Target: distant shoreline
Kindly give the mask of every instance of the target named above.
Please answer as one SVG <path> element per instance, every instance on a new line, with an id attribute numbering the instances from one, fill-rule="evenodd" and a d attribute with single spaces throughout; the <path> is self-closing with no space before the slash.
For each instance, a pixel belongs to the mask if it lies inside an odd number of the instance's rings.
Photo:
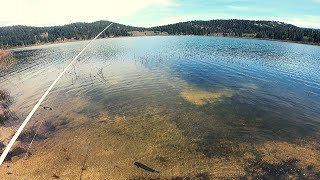
<path id="1" fill-rule="evenodd" d="M 137 27 L 116 23 L 110 27 L 107 31 L 102 34 L 101 38 L 117 37 L 136 36 L 160 36 L 164 35 L 177 36 L 189 35 L 200 36 L 206 36 L 240 38 L 257 39 L 304 44 L 320 46 L 320 29 L 303 28 L 277 21 L 255 20 L 246 20 L 232 19 L 224 20 L 215 19 L 205 21 L 197 20 L 182 22 L 178 22 L 173 24 L 144 28 L 146 27 Z M 53 44 L 86 40 L 90 40 L 106 26 L 110 25 L 111 21 L 101 20 L 90 23 L 75 23 L 59 26 L 44 27 L 22 26 L 16 26 L 0 27 L 0 47 L 4 49 L 14 49 L 24 47 L 37 46 L 47 44 Z"/>
<path id="2" fill-rule="evenodd" d="M 126 36 L 109 37 L 103 38 L 97 38 L 100 39 L 108 39 L 119 38 L 138 37 L 151 37 L 164 36 L 162 37 L 169 36 L 191 36 L 208 37 L 212 37 L 229 38 L 248 39 L 259 40 L 263 40 L 279 42 L 286 42 L 290 43 L 307 45 L 320 46 L 320 44 L 316 43 L 312 43 L 300 41 L 282 40 L 275 39 L 261 38 L 246 37 L 228 36 L 218 36 L 200 35 L 173 35 L 168 34 L 164 35 L 144 35 Z M 44 43 L 32 44 L 33 45 L 17 46 L 8 48 L 2 50 L 14 50 L 22 48 L 33 47 L 41 46 L 45 45 L 49 45 L 66 43 L 73 42 L 89 41 L 93 39 L 89 39 L 81 40 L 69 39 L 71 40 L 60 41 Z"/>

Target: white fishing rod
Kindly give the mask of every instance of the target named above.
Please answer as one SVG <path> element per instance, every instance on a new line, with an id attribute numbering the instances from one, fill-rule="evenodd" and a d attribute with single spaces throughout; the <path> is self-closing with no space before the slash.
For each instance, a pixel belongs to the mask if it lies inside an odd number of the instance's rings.
<path id="1" fill-rule="evenodd" d="M 21 125 L 6 147 L 0 158 L 0 165 L 2 165 L 10 150 L 25 127 L 35 112 L 39 107 L 43 101 L 52 89 L 54 86 L 64 74 L 67 70 L 73 63 L 73 62 L 77 60 L 80 55 L 89 47 L 91 43 L 97 39 L 102 33 L 110 27 L 113 23 L 110 23 L 106 28 L 102 30 L 99 34 L 86 45 L 81 51 L 69 64 L 55 80 L 43 95 L 37 103 L 33 108 Z"/>

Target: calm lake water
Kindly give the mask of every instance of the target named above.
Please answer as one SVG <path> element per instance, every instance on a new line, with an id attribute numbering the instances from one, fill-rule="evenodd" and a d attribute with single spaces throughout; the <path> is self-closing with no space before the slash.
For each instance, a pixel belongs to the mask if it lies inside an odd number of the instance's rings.
<path id="1" fill-rule="evenodd" d="M 15 149 L 6 163 L 10 167 L 1 167 L 3 176 L 8 178 L 21 177 L 46 179 L 50 178 L 93 179 L 175 179 L 187 177 L 193 179 L 236 178 L 297 178 L 316 179 L 320 177 L 320 47 L 308 45 L 258 40 L 189 36 L 175 37 L 148 37 L 101 39 L 94 42 L 57 84 L 42 106 L 52 107 L 52 111 L 39 108 L 20 138 Z M 24 48 L 13 50 L 18 63 L 10 72 L 0 72 L 0 88 L 7 90 L 14 99 L 11 109 L 19 119 L 8 121 L 1 127 L 1 144 L 7 144 L 12 134 L 42 95 L 62 70 L 89 41 L 85 41 Z M 40 129 L 27 159 L 23 159 L 24 153 L 40 124 Z M 140 162 L 160 172 L 160 174 L 150 172 L 134 165 L 134 162 Z"/>

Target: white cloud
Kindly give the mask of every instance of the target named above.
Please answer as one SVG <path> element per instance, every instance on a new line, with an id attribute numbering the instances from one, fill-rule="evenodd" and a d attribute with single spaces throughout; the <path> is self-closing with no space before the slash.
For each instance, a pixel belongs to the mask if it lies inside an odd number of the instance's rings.
<path id="1" fill-rule="evenodd" d="M 194 20 L 196 19 L 196 16 L 188 15 L 184 15 L 186 16 L 175 16 L 168 18 L 164 18 L 159 21 L 155 22 L 147 23 L 143 25 L 146 27 L 158 26 L 161 25 L 172 24 L 180 22 L 184 22 Z"/>
<path id="2" fill-rule="evenodd" d="M 197 20 L 205 20 L 224 19 L 240 19 L 242 18 L 232 16 L 228 14 L 220 13 L 209 14 L 207 13 L 198 13 L 196 14 L 191 14 L 185 15 L 173 16 L 162 18 L 161 17 L 159 21 L 155 21 L 143 24 L 146 27 L 158 26 L 163 25 L 172 24 L 180 22 L 183 22 Z"/>
<path id="3" fill-rule="evenodd" d="M 291 24 L 301 27 L 312 28 L 320 29 L 320 21 L 314 21 L 313 19 L 309 20 L 297 18 L 293 18 L 291 19 L 283 19 L 283 21 L 284 21 Z M 319 17 L 318 20 L 320 19 Z"/>
<path id="4" fill-rule="evenodd" d="M 231 6 L 226 6 L 227 8 L 232 10 L 239 11 L 249 11 L 257 9 L 255 7 L 243 6 L 235 6 L 229 5 Z"/>
<path id="5" fill-rule="evenodd" d="M 179 12 L 176 10 L 183 10 L 184 4 L 179 3 L 175 0 L 90 0 L 86 1 L 80 0 L 1 0 L 0 22 L 0 26 L 15 25 L 20 24 L 25 25 L 42 26 L 61 25 L 74 22 L 90 22 L 100 20 L 109 20 L 129 25 L 144 26 L 148 27 L 158 25 L 162 25 L 184 21 L 197 20 L 226 19 L 270 20 L 275 20 L 293 24 L 302 27 L 320 28 L 320 16 L 312 16 L 302 15 L 290 16 L 286 15 L 280 16 L 259 16 L 258 12 L 256 17 L 245 15 L 244 11 L 261 11 L 261 9 L 250 6 L 239 6 L 233 5 L 225 6 L 219 11 L 215 10 L 214 13 L 207 13 L 196 9 L 191 12 Z M 231 13 L 224 12 L 227 8 Z M 319 2 L 320 0 L 309 0 Z M 232 2 L 237 0 L 228 0 Z M 234 11 L 237 13 L 232 13 Z"/>
<path id="6" fill-rule="evenodd" d="M 257 20 L 268 20 L 284 22 L 290 24 L 300 27 L 309 28 L 315 28 L 320 29 L 320 16 L 299 16 L 299 18 L 293 17 L 254 17 L 242 18 L 240 19 Z"/>
<path id="7" fill-rule="evenodd" d="M 87 22 L 99 20 L 105 20 L 120 21 L 125 17 L 131 16 L 144 9 L 155 6 L 160 7 L 169 6 L 172 2 L 172 0 L 89 0 L 85 1 L 75 0 L 6 0 L 1 2 L 0 25 L 15 25 L 17 24 L 41 26 L 46 25 L 60 25 L 75 22 Z"/>
<path id="8" fill-rule="evenodd" d="M 224 19 L 232 19 L 253 20 L 264 20 L 277 21 L 284 22 L 286 23 L 295 25 L 299 27 L 314 28 L 320 29 L 320 16 L 300 16 L 299 18 L 293 17 L 279 17 L 269 16 L 271 17 L 263 16 L 259 16 L 255 17 L 249 16 L 236 16 L 228 14 L 220 13 L 216 13 L 218 14 L 198 14 L 182 16 L 173 16 L 168 18 L 164 18 L 159 21 L 148 24 L 144 24 L 148 27 L 161 25 L 170 24 L 178 22 L 182 22 L 196 20 L 203 20 Z"/>

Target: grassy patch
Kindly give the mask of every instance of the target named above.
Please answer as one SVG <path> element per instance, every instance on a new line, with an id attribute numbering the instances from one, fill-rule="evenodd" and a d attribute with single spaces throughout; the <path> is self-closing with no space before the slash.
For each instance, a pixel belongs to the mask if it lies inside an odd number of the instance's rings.
<path id="1" fill-rule="evenodd" d="M 13 101 L 12 97 L 10 95 L 7 91 L 3 90 L 0 90 L 0 123 L 3 124 L 6 120 L 11 119 L 15 117 L 15 115 L 9 108 Z"/>
<path id="2" fill-rule="evenodd" d="M 15 58 L 13 56 L 11 52 L 9 51 L 0 50 L 0 71 L 6 71 L 13 67 L 16 63 L 17 62 Z"/>

